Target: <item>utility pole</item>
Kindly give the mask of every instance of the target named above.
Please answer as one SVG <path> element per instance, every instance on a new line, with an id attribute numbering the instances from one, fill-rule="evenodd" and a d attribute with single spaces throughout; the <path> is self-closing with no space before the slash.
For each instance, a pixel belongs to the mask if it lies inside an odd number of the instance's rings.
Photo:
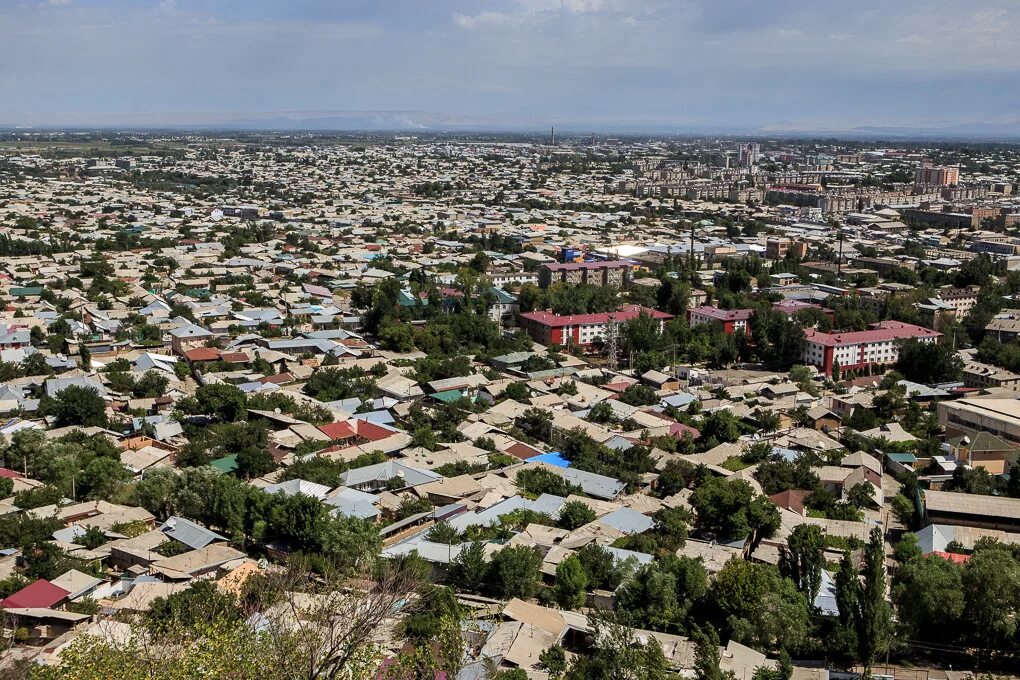
<path id="1" fill-rule="evenodd" d="M 841 270 L 843 251 L 843 240 L 844 236 L 841 228 L 838 232 L 838 242 L 839 246 L 837 262 L 837 279 L 841 274 Z"/>

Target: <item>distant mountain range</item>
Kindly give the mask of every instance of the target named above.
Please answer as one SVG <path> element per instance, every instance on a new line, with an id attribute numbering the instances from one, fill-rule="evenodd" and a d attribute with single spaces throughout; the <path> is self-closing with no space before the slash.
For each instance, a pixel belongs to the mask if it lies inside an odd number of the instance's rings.
<path id="1" fill-rule="evenodd" d="M 627 134 L 730 135 L 772 137 L 833 137 L 859 139 L 972 140 L 1020 141 L 1020 119 L 998 122 L 969 122 L 943 125 L 887 126 L 872 125 L 833 127 L 794 123 L 779 123 L 757 126 L 722 125 L 697 121 L 677 122 L 661 119 L 632 120 L 624 116 L 565 117 L 528 113 L 498 113 L 483 115 L 451 114 L 414 110 L 391 111 L 290 111 L 261 114 L 213 114 L 207 113 L 121 114 L 38 116 L 18 116 L 7 124 L 0 123 L 0 128 L 83 129 L 159 129 L 271 131 L 320 131 L 353 132 L 362 131 L 418 133 L 435 132 L 500 132 L 545 133 L 554 125 L 558 133 L 569 134 L 596 132 L 600 134 Z"/>

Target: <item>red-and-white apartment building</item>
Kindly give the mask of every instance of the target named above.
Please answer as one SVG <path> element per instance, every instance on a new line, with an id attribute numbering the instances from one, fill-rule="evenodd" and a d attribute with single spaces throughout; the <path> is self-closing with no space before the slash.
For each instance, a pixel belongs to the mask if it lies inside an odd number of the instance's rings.
<path id="1" fill-rule="evenodd" d="M 674 317 L 670 314 L 637 305 L 630 305 L 620 308 L 617 312 L 563 316 L 544 311 L 525 313 L 520 314 L 520 326 L 537 342 L 544 345 L 556 344 L 561 345 L 571 344 L 583 348 L 590 347 L 597 339 L 606 339 L 607 327 L 610 323 L 622 323 L 636 318 L 643 313 L 659 321 L 661 330 L 666 321 Z"/>
<path id="2" fill-rule="evenodd" d="M 711 323 L 721 323 L 726 334 L 741 332 L 750 337 L 749 321 L 755 311 L 751 309 L 739 309 L 725 310 L 712 306 L 700 306 L 687 309 L 687 316 L 690 327 Z"/>
<path id="3" fill-rule="evenodd" d="M 896 321 L 884 321 L 873 325 L 871 329 L 863 331 L 824 333 L 809 329 L 805 330 L 805 343 L 803 353 L 803 363 L 817 367 L 827 375 L 831 375 L 834 361 L 839 363 L 840 370 L 858 369 L 868 365 L 896 363 L 898 356 L 897 341 L 912 338 L 925 342 L 938 343 L 943 334 L 923 327 Z"/>

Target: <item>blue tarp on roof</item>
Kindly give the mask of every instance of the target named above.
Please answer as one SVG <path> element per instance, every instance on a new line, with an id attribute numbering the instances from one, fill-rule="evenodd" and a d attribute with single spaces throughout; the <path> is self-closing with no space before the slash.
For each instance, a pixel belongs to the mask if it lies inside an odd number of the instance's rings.
<path id="1" fill-rule="evenodd" d="M 543 454 L 530 458 L 527 462 L 543 462 L 557 467 L 568 468 L 572 465 L 560 452 L 551 452 L 549 453 Z"/>

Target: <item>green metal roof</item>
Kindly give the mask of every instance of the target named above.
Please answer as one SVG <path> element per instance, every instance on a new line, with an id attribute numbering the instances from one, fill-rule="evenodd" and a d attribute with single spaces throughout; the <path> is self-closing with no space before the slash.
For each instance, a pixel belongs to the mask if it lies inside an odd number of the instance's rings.
<path id="1" fill-rule="evenodd" d="M 236 454 L 232 454 L 209 462 L 209 466 L 215 470 L 222 473 L 233 473 L 238 467 Z"/>
<path id="2" fill-rule="evenodd" d="M 464 398 L 465 395 L 459 390 L 452 389 L 434 393 L 431 396 L 436 399 L 445 403 L 452 403 Z"/>

